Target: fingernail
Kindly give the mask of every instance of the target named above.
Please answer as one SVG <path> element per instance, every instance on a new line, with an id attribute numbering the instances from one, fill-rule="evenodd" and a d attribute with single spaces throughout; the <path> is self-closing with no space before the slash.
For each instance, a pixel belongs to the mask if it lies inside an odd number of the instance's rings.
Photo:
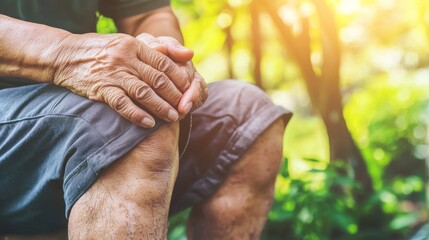
<path id="1" fill-rule="evenodd" d="M 190 103 L 186 104 L 184 108 L 185 110 L 185 114 L 189 113 L 189 112 L 191 109 L 193 105 L 191 101 Z"/>
<path id="2" fill-rule="evenodd" d="M 168 115 L 167 115 L 169 120 L 173 122 L 177 121 L 179 117 L 178 113 L 175 111 L 171 109 L 168 111 Z"/>
<path id="3" fill-rule="evenodd" d="M 155 121 L 149 118 L 144 118 L 141 123 L 146 127 L 154 127 L 155 123 Z"/>

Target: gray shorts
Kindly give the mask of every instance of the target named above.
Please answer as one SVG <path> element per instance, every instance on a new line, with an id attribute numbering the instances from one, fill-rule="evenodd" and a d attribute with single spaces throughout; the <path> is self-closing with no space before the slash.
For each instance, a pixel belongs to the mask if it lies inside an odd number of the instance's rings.
<path id="1" fill-rule="evenodd" d="M 95 182 L 101 171 L 120 158 L 164 123 L 159 120 L 153 129 L 144 129 L 136 126 L 122 118 L 105 104 L 93 102 L 56 86 L 45 84 L 36 84 L 0 90 L 0 234 L 24 234 L 45 233 L 60 230 L 67 226 L 67 217 L 73 205 L 86 190 Z M 199 203 L 210 197 L 222 183 L 228 174 L 228 170 L 245 152 L 258 136 L 277 119 L 282 118 L 287 122 L 292 115 L 282 107 L 273 105 L 266 95 L 255 86 L 234 80 L 227 80 L 209 84 L 209 97 L 206 103 L 189 117 L 181 121 L 180 140 L 180 164 L 171 204 L 171 215 Z"/>

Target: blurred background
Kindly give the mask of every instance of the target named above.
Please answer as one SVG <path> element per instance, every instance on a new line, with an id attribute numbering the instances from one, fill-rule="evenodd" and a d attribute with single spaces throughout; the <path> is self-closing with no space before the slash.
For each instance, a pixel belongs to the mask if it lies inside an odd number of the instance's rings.
<path id="1" fill-rule="evenodd" d="M 284 139 L 284 164 L 278 176 L 274 203 L 262 239 L 414 239 L 429 239 L 427 222 L 428 216 L 426 194 L 429 153 L 429 91 L 429 2 L 422 0 L 179 0 L 173 0 L 172 5 L 180 20 L 187 47 L 195 51 L 194 63 L 208 82 L 232 78 L 257 84 L 270 95 L 274 102 L 292 110 L 295 114 L 288 126 Z M 169 239 L 185 239 L 186 212 L 170 219 Z M 101 17 L 98 27 L 99 32 L 113 32 L 114 28 L 111 20 Z"/>

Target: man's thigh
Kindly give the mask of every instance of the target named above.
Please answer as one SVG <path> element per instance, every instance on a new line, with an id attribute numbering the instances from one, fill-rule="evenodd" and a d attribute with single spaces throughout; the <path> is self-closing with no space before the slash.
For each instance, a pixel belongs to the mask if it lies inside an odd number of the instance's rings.
<path id="1" fill-rule="evenodd" d="M 79 198 L 95 181 L 103 170 L 130 151 L 133 147 L 159 128 L 160 122 L 153 129 L 144 129 L 133 125 L 121 117 L 106 105 L 101 103 L 96 103 L 76 95 L 64 89 L 45 84 L 38 84 L 21 87 L 0 90 L 0 148 L 0 173 L 2 177 L 0 183 L 0 234 L 36 234 L 54 232 L 63 229 L 68 225 L 65 215 L 69 213 L 71 207 Z"/>

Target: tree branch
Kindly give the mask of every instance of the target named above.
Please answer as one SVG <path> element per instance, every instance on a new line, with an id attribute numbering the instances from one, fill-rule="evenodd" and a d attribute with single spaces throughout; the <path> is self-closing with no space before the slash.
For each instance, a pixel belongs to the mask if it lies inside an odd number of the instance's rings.
<path id="1" fill-rule="evenodd" d="M 261 2 L 255 0 L 260 8 L 264 9 L 270 17 L 277 28 L 283 40 L 283 44 L 284 44 L 288 51 L 295 60 L 300 68 L 305 80 L 308 91 L 313 104 L 317 104 L 318 100 L 320 96 L 320 77 L 316 75 L 311 62 L 311 55 L 308 19 L 302 19 L 302 31 L 297 37 L 292 33 L 291 28 L 284 23 L 278 14 L 276 9 L 273 5 L 271 1 L 267 1 Z"/>

